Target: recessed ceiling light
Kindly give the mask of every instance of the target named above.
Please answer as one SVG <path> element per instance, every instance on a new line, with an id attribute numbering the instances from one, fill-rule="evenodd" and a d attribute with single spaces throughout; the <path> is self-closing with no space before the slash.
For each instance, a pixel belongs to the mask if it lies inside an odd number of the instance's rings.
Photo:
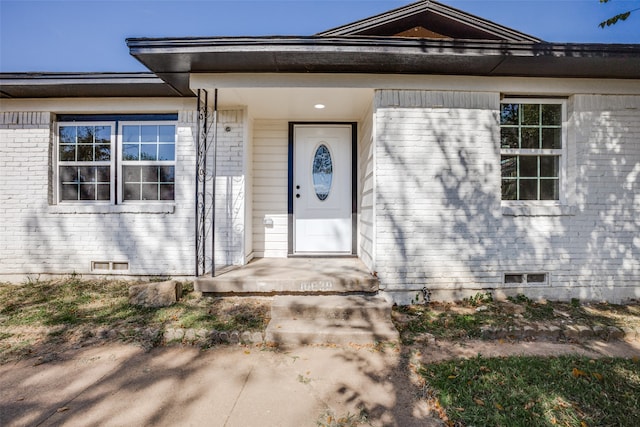
<path id="1" fill-rule="evenodd" d="M 315 104 L 314 107 L 316 109 L 324 109 L 325 107 L 325 105 L 323 104 Z"/>

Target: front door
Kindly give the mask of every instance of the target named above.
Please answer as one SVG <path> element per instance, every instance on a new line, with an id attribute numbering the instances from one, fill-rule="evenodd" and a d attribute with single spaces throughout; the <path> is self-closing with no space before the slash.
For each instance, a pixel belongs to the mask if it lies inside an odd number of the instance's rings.
<path id="1" fill-rule="evenodd" d="M 295 125 L 293 139 L 293 208 L 294 226 L 293 251 L 297 254 L 352 254 L 352 126 L 348 124 L 336 124 L 334 125 Z"/>

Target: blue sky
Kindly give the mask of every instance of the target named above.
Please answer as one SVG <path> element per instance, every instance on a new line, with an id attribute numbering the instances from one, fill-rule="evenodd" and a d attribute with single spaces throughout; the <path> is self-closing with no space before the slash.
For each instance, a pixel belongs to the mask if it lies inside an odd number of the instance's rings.
<path id="1" fill-rule="evenodd" d="M 309 35 L 412 3 L 408 0 L 291 0 L 285 1 L 263 0 L 80 0 L 0 0 L 0 72 L 42 71 L 56 72 L 127 71 L 147 71 L 144 67 L 128 54 L 125 37 L 139 37 Z M 442 0 L 443 3 L 549 41 L 561 42 L 608 43 L 640 43 L 640 10 L 633 13 L 627 21 L 605 29 L 599 29 L 598 23 L 620 12 L 640 7 L 640 0 L 613 0 L 607 4 L 600 4 L 598 0 Z"/>

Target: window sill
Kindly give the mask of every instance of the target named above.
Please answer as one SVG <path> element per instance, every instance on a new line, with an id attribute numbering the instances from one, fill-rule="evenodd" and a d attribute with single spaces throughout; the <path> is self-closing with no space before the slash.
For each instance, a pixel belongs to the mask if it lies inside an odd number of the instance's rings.
<path id="1" fill-rule="evenodd" d="M 126 213 L 143 214 L 173 214 L 175 210 L 175 204 L 171 203 L 163 203 L 159 204 L 134 204 L 112 205 L 82 205 L 66 204 L 54 205 L 49 207 L 49 212 L 55 214 L 122 214 Z"/>
<path id="2" fill-rule="evenodd" d="M 572 206 L 560 204 L 549 204 L 549 205 L 529 203 L 525 204 L 515 204 L 503 202 L 501 206 L 503 216 L 573 216 L 576 212 L 575 206 Z"/>

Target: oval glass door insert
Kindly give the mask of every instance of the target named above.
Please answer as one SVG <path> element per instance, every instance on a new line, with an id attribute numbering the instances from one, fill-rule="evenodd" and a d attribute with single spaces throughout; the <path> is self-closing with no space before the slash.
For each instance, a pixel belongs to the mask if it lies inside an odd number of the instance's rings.
<path id="1" fill-rule="evenodd" d="M 327 145 L 321 144 L 317 149 L 314 155 L 312 171 L 313 182 L 315 193 L 319 200 L 323 201 L 327 199 L 331 188 L 333 175 L 333 168 L 331 155 Z"/>

